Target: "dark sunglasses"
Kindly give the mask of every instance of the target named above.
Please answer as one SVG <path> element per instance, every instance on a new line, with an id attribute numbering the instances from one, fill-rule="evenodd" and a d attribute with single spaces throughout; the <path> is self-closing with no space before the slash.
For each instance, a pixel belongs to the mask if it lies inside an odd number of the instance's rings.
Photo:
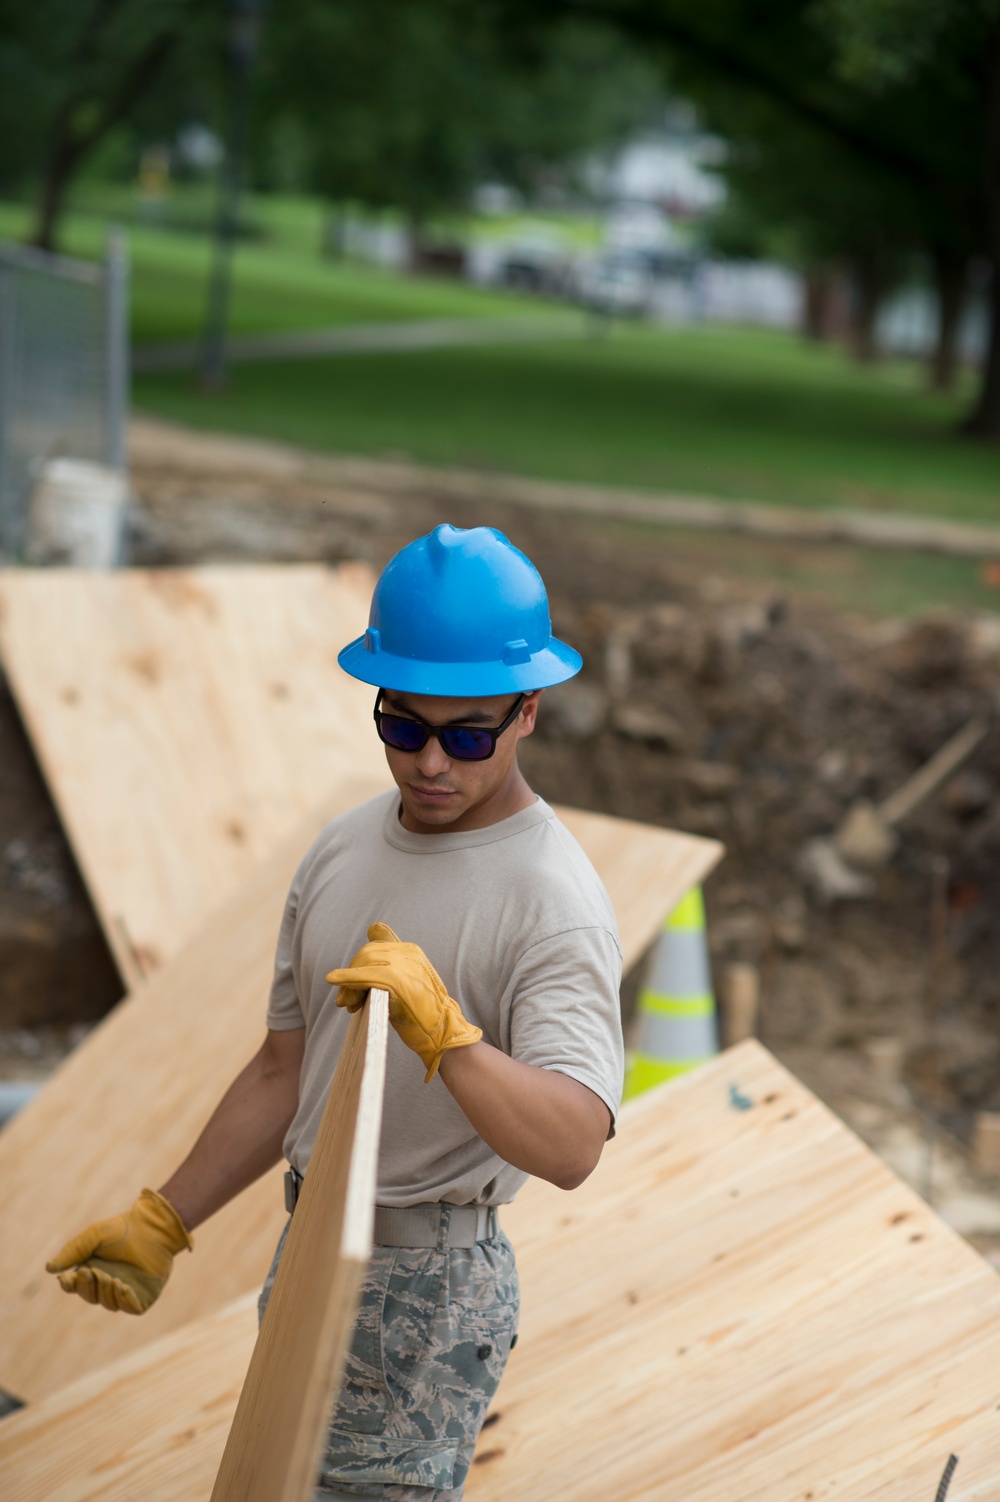
<path id="1" fill-rule="evenodd" d="M 374 718 L 379 737 L 384 744 L 402 752 L 414 753 L 423 749 L 431 737 L 437 738 L 445 755 L 454 760 L 467 761 L 482 761 L 494 756 L 497 741 L 518 716 L 526 694 L 519 695 L 511 711 L 501 724 L 495 728 L 466 725 L 433 726 L 415 716 L 407 718 L 382 711 L 380 707 L 383 691 L 380 690 L 375 703 Z"/>

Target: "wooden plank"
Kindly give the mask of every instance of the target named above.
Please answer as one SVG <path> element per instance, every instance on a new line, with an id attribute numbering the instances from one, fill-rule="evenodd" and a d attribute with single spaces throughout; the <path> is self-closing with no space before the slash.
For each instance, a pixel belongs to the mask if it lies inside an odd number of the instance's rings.
<path id="1" fill-rule="evenodd" d="M 559 806 L 555 809 L 594 864 L 611 897 L 617 917 L 626 972 L 650 944 L 663 921 L 690 888 L 703 882 L 721 859 L 725 849 L 719 842 L 638 823 Z"/>
<path id="2" fill-rule="evenodd" d="M 122 974 L 133 987 L 172 955 L 342 777 L 364 775 L 375 785 L 392 785 L 370 728 L 371 691 L 336 667 L 337 648 L 364 628 L 373 580 L 362 567 L 257 567 L 95 572 L 0 570 L 0 654 Z M 664 915 L 720 858 L 718 843 L 559 809 L 616 896 L 626 952 L 634 958 Z M 650 879 L 650 841 L 658 839 L 668 884 Z"/>
<path id="3" fill-rule="evenodd" d="M 372 692 L 342 672 L 336 661 L 338 648 L 365 628 L 373 578 L 362 565 L 330 569 L 307 565 L 95 572 L 64 570 L 0 570 L 0 652 L 18 703 L 122 975 L 130 987 L 154 971 L 300 822 L 340 777 L 372 772 L 390 781 L 356 731 L 371 709 Z"/>
<path id="4" fill-rule="evenodd" d="M 353 1016 L 338 1063 L 278 1272 L 212 1493 L 212 1502 L 309 1502 L 322 1453 L 327 1421 L 339 1386 L 364 1274 L 371 1252 L 388 1028 L 388 992 L 373 989 L 365 1006 Z"/>
<path id="5" fill-rule="evenodd" d="M 204 1485 L 224 1457 L 212 1495 L 219 1502 L 304 1502 L 311 1494 L 328 1411 L 336 1390 L 361 1281 L 370 1252 L 388 1020 L 386 992 L 373 992 L 371 1002 L 353 1021 L 316 1142 L 309 1175 L 293 1221 L 266 1318 L 257 1341 L 256 1295 L 245 1295 L 220 1312 L 152 1344 L 23 1411 L 18 1428 L 4 1431 L 0 1470 L 5 1502 L 50 1502 L 69 1495 L 92 1502 L 113 1496 L 173 1502 Z M 147 1465 L 165 1448 L 180 1459 L 168 1477 L 147 1476 Z M 94 1433 L 102 1424 L 119 1435 L 113 1457 L 104 1453 Z M 143 1405 L 151 1386 L 159 1394 L 159 1417 L 150 1431 Z"/>
<path id="6" fill-rule="evenodd" d="M 208 1501 L 257 1334 L 257 1294 L 245 1294 L 217 1312 L 147 1344 L 12 1415 L 0 1425 L 0 1490 L 5 1502 L 194 1502 L 196 1498 Z M 162 1465 L 166 1454 L 173 1454 L 173 1464 Z"/>
<path id="7" fill-rule="evenodd" d="M 520 1338 L 497 1402 L 495 1422 L 483 1434 L 466 1493 L 471 1502 L 573 1498 L 575 1502 L 648 1502 L 670 1495 L 694 1502 L 775 1502 L 775 1498 L 932 1500 L 949 1452 L 962 1456 L 948 1502 L 981 1502 L 1000 1493 L 1000 1431 L 995 1412 L 1000 1376 L 1000 1281 L 990 1267 L 757 1043 L 750 1041 L 629 1107 L 597 1173 L 569 1198 L 533 1182 L 504 1218 L 522 1262 L 523 1310 Z"/>
<path id="8" fill-rule="evenodd" d="M 502 1218 L 518 1249 L 523 1302 L 520 1337 L 466 1486 L 470 1501 L 649 1502 L 673 1495 L 691 1502 L 805 1502 L 932 1502 L 949 1452 L 960 1456 L 947 1502 L 986 1502 L 1000 1494 L 1000 1430 L 995 1409 L 1000 1376 L 1000 1278 L 758 1044 L 752 1041 L 624 1108 L 619 1132 L 590 1181 L 569 1196 L 534 1180 Z M 11 1502 L 134 1502 L 135 1497 L 207 1502 L 224 1441 L 220 1414 L 231 1415 L 248 1347 L 231 1334 L 232 1357 L 212 1364 L 208 1329 L 236 1331 L 239 1307 L 180 1333 L 0 1424 L 0 1475 L 16 1479 Z M 47 1487 L 24 1489 L 35 1464 Z"/>
<path id="9" fill-rule="evenodd" d="M 36 1399 L 261 1285 L 285 1218 L 280 1167 L 264 1177 L 197 1231 L 195 1252 L 178 1256 L 166 1294 L 142 1317 L 114 1316 L 63 1294 L 43 1264 L 75 1229 L 126 1206 L 144 1184 L 161 1184 L 187 1152 L 230 1081 L 261 1044 L 277 932 L 289 883 L 302 854 L 325 820 L 379 790 L 359 779 L 347 784 L 230 899 L 197 938 L 106 1018 L 67 1060 L 42 1092 L 0 1134 L 0 1201 L 19 1228 L 19 1238 L 0 1238 L 0 1385 L 24 1399 Z"/>
<path id="10" fill-rule="evenodd" d="M 278 1171 L 270 1173 L 198 1230 L 195 1254 L 178 1256 L 167 1292 L 141 1320 L 113 1316 L 65 1296 L 41 1267 L 72 1231 L 127 1204 L 143 1184 L 161 1184 L 186 1153 L 227 1085 L 261 1043 L 278 926 L 289 882 L 303 852 L 326 820 L 381 791 L 378 768 L 368 777 L 347 781 L 209 921 L 205 929 L 101 1024 L 61 1068 L 43 1092 L 0 1133 L 0 1201 L 19 1228 L 18 1238 L 0 1238 L 0 1386 L 32 1401 L 208 1312 L 262 1282 L 285 1217 Z M 627 964 L 638 957 L 687 884 L 718 859 L 720 848 L 713 842 L 565 809 L 563 814 L 604 877 L 619 916 Z"/>

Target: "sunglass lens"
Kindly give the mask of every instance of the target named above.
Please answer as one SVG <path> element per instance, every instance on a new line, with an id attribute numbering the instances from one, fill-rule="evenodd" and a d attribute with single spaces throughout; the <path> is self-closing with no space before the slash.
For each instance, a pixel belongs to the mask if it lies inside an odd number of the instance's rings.
<path id="1" fill-rule="evenodd" d="M 388 714 L 382 713 L 380 717 L 380 726 L 382 737 L 387 744 L 396 749 L 406 752 L 414 752 L 423 748 L 427 740 L 427 730 L 417 722 Z"/>
<path id="2" fill-rule="evenodd" d="M 487 758 L 493 750 L 493 738 L 489 731 L 465 726 L 442 727 L 439 733 L 440 742 L 445 754 L 454 759 L 463 760 L 478 760 Z"/>

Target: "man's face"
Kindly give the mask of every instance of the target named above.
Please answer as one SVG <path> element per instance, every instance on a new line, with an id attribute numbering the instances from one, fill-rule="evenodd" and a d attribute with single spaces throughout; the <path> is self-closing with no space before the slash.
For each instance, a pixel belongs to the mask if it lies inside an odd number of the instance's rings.
<path id="1" fill-rule="evenodd" d="M 420 751 L 406 752 L 384 745 L 387 762 L 402 797 L 404 826 L 418 833 L 446 829 L 456 832 L 488 826 L 516 810 L 519 790 L 525 787 L 516 763 L 517 742 L 534 729 L 540 690 L 526 695 L 518 716 L 497 740 L 493 756 L 483 761 L 464 761 L 447 757 L 437 737 L 431 736 Z M 429 726 L 462 725 L 497 728 L 507 717 L 519 696 L 513 694 L 475 698 L 432 697 L 387 690 L 382 694 L 381 707 L 384 712 L 425 722 Z"/>

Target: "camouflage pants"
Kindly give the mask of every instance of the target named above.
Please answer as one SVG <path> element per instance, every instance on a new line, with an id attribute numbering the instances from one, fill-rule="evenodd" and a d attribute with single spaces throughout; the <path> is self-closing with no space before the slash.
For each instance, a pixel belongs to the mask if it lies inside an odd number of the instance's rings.
<path id="1" fill-rule="evenodd" d="M 362 1286 L 358 1315 L 340 1395 L 331 1420 L 325 1455 L 314 1496 L 315 1502 L 378 1498 L 388 1502 L 460 1502 L 476 1440 L 516 1336 L 519 1307 L 518 1283 L 513 1248 L 502 1233 L 469 1249 L 419 1249 L 376 1246 Z M 258 1305 L 262 1318 L 288 1231 L 285 1227 Z"/>

